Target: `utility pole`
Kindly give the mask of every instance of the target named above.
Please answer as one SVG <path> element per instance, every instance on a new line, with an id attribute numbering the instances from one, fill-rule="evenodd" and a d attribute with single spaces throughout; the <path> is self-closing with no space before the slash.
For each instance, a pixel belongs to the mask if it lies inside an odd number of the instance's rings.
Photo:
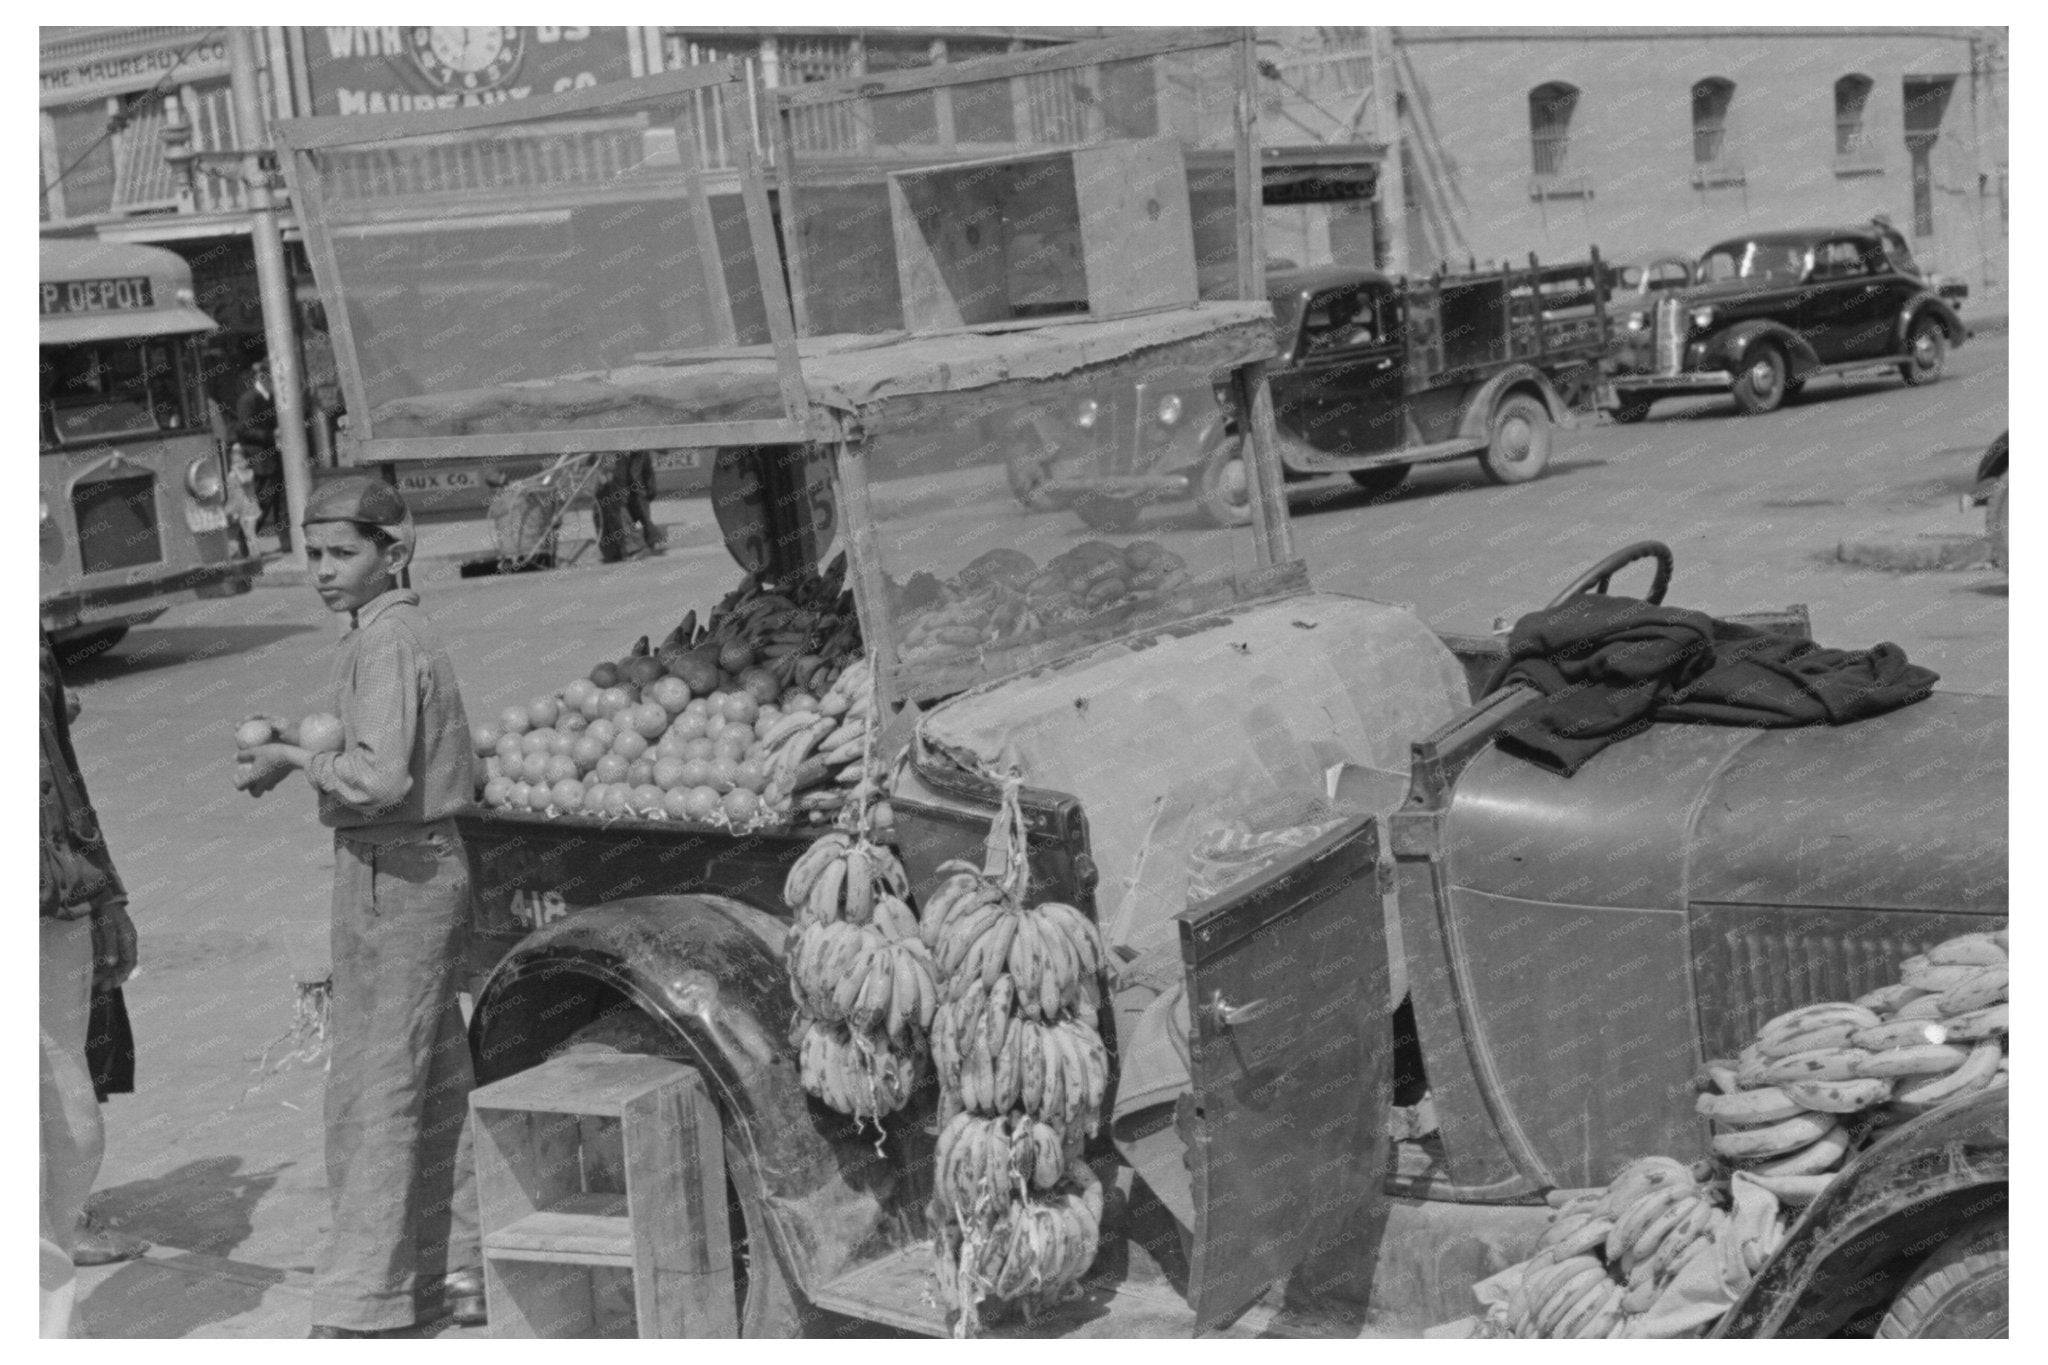
<path id="1" fill-rule="evenodd" d="M 246 195 L 277 422 L 277 435 L 288 508 L 288 524 L 279 529 L 292 565 L 303 570 L 306 563 L 300 523 L 310 491 L 310 473 L 295 317 L 270 177 L 261 164 L 260 149 L 269 145 L 268 126 L 260 97 L 253 29 L 246 26 L 230 27 L 230 73 L 239 137 L 245 148 L 241 180 Z"/>
<path id="2" fill-rule="evenodd" d="M 1372 88 L 1377 136 L 1386 150 L 1379 183 L 1387 230 L 1385 272 L 1397 276 L 1408 273 L 1407 212 L 1402 129 L 1393 56 L 1396 32 L 1390 27 L 1374 26 L 1370 30 L 1372 62 Z"/>

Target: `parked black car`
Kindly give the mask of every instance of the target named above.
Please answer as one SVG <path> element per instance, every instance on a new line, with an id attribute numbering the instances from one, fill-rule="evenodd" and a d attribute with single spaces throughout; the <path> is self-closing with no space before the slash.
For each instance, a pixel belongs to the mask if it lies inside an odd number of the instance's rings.
<path id="1" fill-rule="evenodd" d="M 1950 302 L 1916 267 L 1897 231 L 1875 225 L 1758 233 L 1721 242 L 1703 254 L 1693 272 L 1693 285 L 1658 297 L 1647 325 L 1649 344 L 1621 348 L 1613 383 L 1616 421 L 1639 421 L 1658 398 L 1727 389 L 1745 413 L 1771 412 L 1816 376 L 1895 366 L 1907 384 L 1930 384 L 1942 375 L 1949 349 L 1962 344 L 1969 333 Z"/>

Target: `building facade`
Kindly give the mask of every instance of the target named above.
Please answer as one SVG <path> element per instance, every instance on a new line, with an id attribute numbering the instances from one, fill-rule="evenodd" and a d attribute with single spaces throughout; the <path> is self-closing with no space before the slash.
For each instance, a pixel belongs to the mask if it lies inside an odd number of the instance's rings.
<path id="1" fill-rule="evenodd" d="M 1401 116 L 1411 265 L 1580 256 L 1594 243 L 1612 260 L 1699 251 L 1719 238 L 1749 230 L 1863 221 L 1881 213 L 1909 236 L 1921 265 L 1962 278 L 1976 291 L 2003 288 L 2006 262 L 2004 44 L 2002 29 L 1540 29 L 1399 28 L 1389 31 Z"/>

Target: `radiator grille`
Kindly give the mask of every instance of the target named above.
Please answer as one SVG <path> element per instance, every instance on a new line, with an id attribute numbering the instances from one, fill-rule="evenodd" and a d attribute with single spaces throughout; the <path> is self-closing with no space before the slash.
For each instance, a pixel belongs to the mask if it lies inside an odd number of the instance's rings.
<path id="1" fill-rule="evenodd" d="M 146 473 L 79 484 L 73 491 L 72 503 L 78 531 L 82 571 L 91 574 L 161 562 L 162 550 L 155 503 L 155 476 Z"/>
<path id="2" fill-rule="evenodd" d="M 1694 904 L 1690 924 L 1694 977 L 1702 1042 L 1708 1056 L 1730 1057 L 1753 1038 L 1760 1025 L 1785 1010 L 1817 1001 L 1851 999 L 1896 980 L 1903 960 L 1946 938 L 2003 922 L 1966 914 Z"/>

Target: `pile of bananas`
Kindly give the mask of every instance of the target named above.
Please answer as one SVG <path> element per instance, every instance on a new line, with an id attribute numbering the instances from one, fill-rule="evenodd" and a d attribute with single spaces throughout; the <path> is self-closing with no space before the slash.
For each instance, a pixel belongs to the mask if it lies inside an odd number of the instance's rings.
<path id="1" fill-rule="evenodd" d="M 940 1132 L 934 1163 L 935 1181 L 940 1187 L 980 1189 L 989 1221 L 976 1244 L 972 1266 L 964 1264 L 961 1254 L 963 1239 L 958 1222 L 947 1222 L 943 1239 L 952 1245 L 940 1255 L 942 1288 L 957 1296 L 959 1278 L 966 1275 L 1004 1300 L 1041 1294 L 1076 1282 L 1094 1260 L 1103 1212 L 1102 1184 L 1083 1161 L 1065 1159 L 1061 1135 L 1044 1122 L 1018 1115 L 987 1117 L 964 1111 L 955 1114 Z"/>
<path id="2" fill-rule="evenodd" d="M 2005 1083 L 2008 975 L 2005 930 L 1954 937 L 1903 963 L 1901 980 L 1850 1002 L 1823 1002 L 1794 1009 L 1769 1021 L 1734 1060 L 1708 1063 L 1696 1109 L 1719 1129 L 1711 1141 L 1714 1154 L 1754 1175 L 1788 1203 L 1807 1203 L 1824 1189 L 1853 1150 L 1855 1115 L 1902 1119 Z"/>
<path id="3" fill-rule="evenodd" d="M 828 685 L 849 660 L 862 653 L 860 628 L 851 590 L 843 587 L 847 561 L 843 552 L 822 570 L 810 570 L 773 585 L 749 574 L 712 611 L 700 627 L 692 610 L 653 654 L 662 665 L 679 676 L 685 658 L 733 673 L 755 666 L 764 667 L 782 688 L 799 688 L 815 693 Z"/>
<path id="4" fill-rule="evenodd" d="M 1102 1215 L 1100 1186 L 1081 1158 L 1085 1138 L 1099 1128 L 1108 1085 L 1108 1053 L 1091 1017 L 1106 956 L 1094 925 L 1076 908 L 1055 902 L 1024 904 L 1029 881 L 1022 811 L 1013 782 L 990 837 L 990 872 L 958 860 L 940 866 L 944 882 L 928 902 L 920 934 L 937 962 L 941 998 L 931 1026 L 931 1048 L 940 1087 L 941 1132 L 932 1194 L 940 1288 L 957 1313 L 956 1332 L 970 1336 L 979 1326 L 979 1303 L 988 1296 L 1009 1302 L 1057 1295 L 1077 1282 L 1094 1260 Z"/>
<path id="5" fill-rule="evenodd" d="M 1025 641 L 1046 630 L 1070 625 L 1126 606 L 1154 599 L 1191 581 L 1185 560 L 1154 541 L 1141 540 L 1122 547 L 1091 540 L 1077 545 L 1047 563 L 1042 571 L 1029 556 L 1005 547 L 978 558 L 951 581 L 905 598 L 897 607 L 906 627 L 898 654 L 905 663 L 922 662 Z"/>
<path id="6" fill-rule="evenodd" d="M 786 944 L 785 959 L 797 1012 L 792 1027 L 800 1057 L 800 1079 L 806 1091 L 840 1113 L 877 1120 L 905 1105 L 922 1074 L 927 1036 L 939 1002 L 931 952 L 920 937 L 917 917 L 907 901 L 907 879 L 894 853 L 859 836 L 836 829 L 820 837 L 791 868 L 783 888 L 785 902 L 797 917 Z"/>
<path id="7" fill-rule="evenodd" d="M 881 761 L 872 746 L 873 675 L 864 657 L 849 664 L 820 699 L 816 712 L 792 712 L 779 718 L 760 738 L 768 754 L 769 782 L 763 793 L 763 802 L 770 810 L 791 812 L 792 817 L 822 823 L 881 793 Z M 885 829 L 894 819 L 885 809 L 875 823 Z"/>
<path id="8" fill-rule="evenodd" d="M 1884 1126 L 2007 1084 L 2009 941 L 2003 929 L 1952 938 L 1903 963 L 1901 980 L 1850 1002 L 1811 1003 L 1772 1018 L 1736 1058 L 1704 1066 L 1695 1108 L 1716 1127 L 1710 1143 L 1716 1160 L 1691 1168 L 1665 1157 L 1643 1157 L 1607 1187 L 1564 1200 L 1508 1298 L 1490 1307 L 1482 1332 L 1498 1336 L 1585 1337 L 1641 1335 L 1644 1316 L 1696 1257 L 1718 1254 L 1718 1277 L 1730 1303 L 1771 1258 L 1803 1208 L 1823 1193 L 1857 1149 Z"/>

